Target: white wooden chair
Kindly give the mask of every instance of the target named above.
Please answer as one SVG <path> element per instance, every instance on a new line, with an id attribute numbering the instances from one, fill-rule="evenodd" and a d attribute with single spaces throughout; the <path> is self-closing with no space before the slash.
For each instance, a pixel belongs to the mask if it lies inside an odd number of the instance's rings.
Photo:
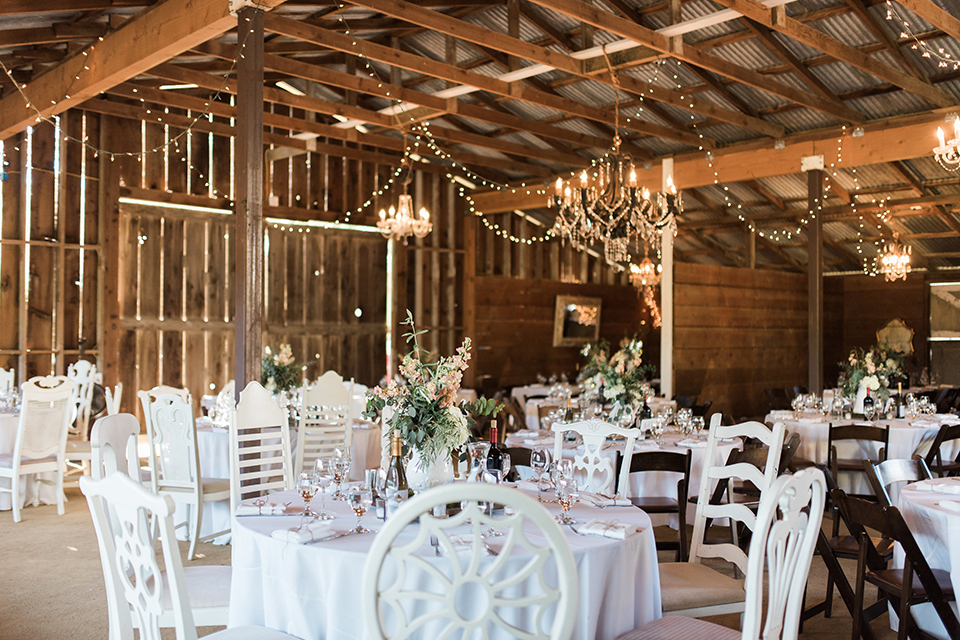
<path id="1" fill-rule="evenodd" d="M 139 638 L 160 639 L 160 627 L 174 627 L 177 640 L 197 640 L 196 625 L 226 625 L 225 606 L 221 622 L 210 622 L 204 609 L 190 607 L 188 592 L 203 593 L 205 599 L 211 594 L 202 592 L 211 582 L 212 570 L 219 570 L 226 575 L 228 588 L 230 567 L 193 567 L 183 569 L 174 531 L 173 519 L 174 503 L 171 497 L 155 495 L 124 474 L 114 473 L 102 481 L 83 476 L 79 484 L 87 499 L 97 535 L 108 600 L 112 603 L 110 607 L 110 640 L 134 640 L 134 628 L 139 630 Z M 277 631 L 253 627 L 236 627 L 204 636 L 212 640 L 290 640 L 290 636 Z M 159 522 L 164 571 L 159 570 L 151 521 Z M 120 527 L 111 526 L 111 512 L 118 519 Z"/>
<path id="2" fill-rule="evenodd" d="M 366 620 L 366 637 L 375 640 L 393 638 L 490 637 L 491 632 L 529 640 L 567 640 L 571 636 L 577 615 L 579 589 L 576 565 L 564 533 L 543 506 L 521 492 L 503 486 L 481 483 L 443 485 L 418 495 L 397 510 L 375 537 L 365 565 L 361 593 L 362 619 Z M 492 525 L 504 533 L 503 546 L 497 557 L 490 557 L 481 532 Z M 452 502 L 460 504 L 463 510 L 449 518 L 433 517 L 433 508 Z M 486 503 L 504 504 L 509 515 L 488 517 L 485 512 Z M 505 569 L 513 549 L 523 556 L 515 571 Z M 469 524 L 473 535 L 456 537 L 452 531 Z M 446 555 L 449 562 L 430 562 L 429 556 Z M 413 536 L 407 526 L 417 522 Z"/>
<path id="3" fill-rule="evenodd" d="M 347 451 L 351 444 L 353 419 L 352 402 L 352 381 L 349 387 L 335 371 L 327 371 L 313 386 L 302 391 L 301 399 L 298 442 L 295 469 L 297 473 L 312 469 L 315 459 L 331 457 L 337 447 Z"/>
<path id="4" fill-rule="evenodd" d="M 107 415 L 115 415 L 120 413 L 123 390 L 123 382 L 118 382 L 112 390 L 108 387 L 104 387 L 105 400 Z"/>
<path id="5" fill-rule="evenodd" d="M 138 395 L 142 402 L 147 429 L 151 486 L 155 493 L 171 496 L 175 502 L 188 506 L 188 519 L 176 526 L 189 528 L 193 519 L 193 530 L 190 534 L 191 542 L 187 560 L 193 560 L 197 543 L 212 539 L 230 531 L 225 530 L 200 538 L 200 532 L 202 523 L 203 503 L 230 500 L 230 483 L 228 479 L 204 478 L 200 466 L 197 436 L 193 413 L 192 397 L 188 393 L 185 399 L 180 393 L 155 395 L 151 392 L 140 391 Z"/>
<path id="6" fill-rule="evenodd" d="M 291 459 L 289 430 L 286 412 L 274 403 L 270 395 L 259 382 L 251 381 L 241 393 L 239 402 L 231 414 L 230 428 L 231 466 L 230 489 L 231 511 L 235 512 L 242 500 L 253 497 L 259 497 L 274 491 L 292 490 L 294 486 L 293 464 Z"/>
<path id="7" fill-rule="evenodd" d="M 746 606 L 741 633 L 723 626 L 689 617 L 667 616 L 621 636 L 616 640 L 672 640 L 678 638 L 696 640 L 796 640 L 808 574 L 820 528 L 825 501 L 826 483 L 820 469 L 808 468 L 792 476 L 784 475 L 777 479 L 762 493 L 754 531 L 750 546 L 746 578 Z M 769 582 L 766 620 L 763 619 L 763 578 L 766 564 Z"/>
<path id="8" fill-rule="evenodd" d="M 552 429 L 555 434 L 554 459 L 560 461 L 562 454 L 564 433 L 572 431 L 580 434 L 583 442 L 583 451 L 575 455 L 573 464 L 575 472 L 580 471 L 585 474 L 586 482 L 580 483 L 580 488 L 600 494 L 611 496 L 617 493 L 626 497 L 629 484 L 629 473 L 635 440 L 640 434 L 639 429 L 627 429 L 599 420 L 592 419 L 583 421 L 570 423 L 554 423 Z M 615 468 L 615 457 L 604 456 L 601 452 L 608 436 L 620 435 L 626 439 L 623 454 L 623 460 L 618 476 Z"/>
<path id="9" fill-rule="evenodd" d="M 68 366 L 67 376 L 74 384 L 71 406 L 72 413 L 68 438 L 66 446 L 66 457 L 68 468 L 68 475 L 83 474 L 91 458 L 91 448 L 89 440 L 89 421 L 95 381 L 98 377 L 96 365 L 86 360 L 79 360 Z M 70 480 L 65 486 L 75 487 L 79 485 L 76 480 Z"/>
<path id="10" fill-rule="evenodd" d="M 113 473 L 121 472 L 139 481 L 139 463 L 137 447 L 141 426 L 135 415 L 118 413 L 98 419 L 94 424 L 91 434 L 91 446 L 92 454 L 91 477 L 99 480 Z"/>
<path id="11" fill-rule="evenodd" d="M 747 555 L 734 542 L 705 544 L 707 520 L 728 518 L 731 528 L 740 523 L 753 531 L 757 522 L 755 514 L 747 504 L 739 503 L 709 504 L 716 483 L 727 483 L 727 497 L 734 495 L 733 484 L 738 481 L 751 482 L 762 494 L 777 477 L 785 430 L 783 423 L 776 423 L 771 429 L 759 422 L 748 422 L 722 427 L 717 419 L 710 427 L 705 457 L 706 464 L 701 478 L 689 559 L 685 562 L 659 564 L 663 613 L 697 617 L 743 612 L 745 608 L 744 582 L 724 574 L 701 563 L 702 558 L 720 558 L 735 565 L 742 572 L 747 572 Z M 716 463 L 718 445 L 721 439 L 754 438 L 767 447 L 765 464 L 762 471 L 756 466 L 743 462 L 730 465 Z"/>
<path id="12" fill-rule="evenodd" d="M 4 369 L 0 369 L 0 394 L 12 391 L 15 387 L 15 372 L 13 368 L 8 370 Z"/>
<path id="13" fill-rule="evenodd" d="M 64 493 L 65 447 L 71 414 L 71 402 L 73 383 L 64 376 L 37 376 L 22 384 L 22 402 L 13 454 L 0 454 L 0 478 L 9 479 L 10 488 L 0 487 L 0 492 L 11 493 L 14 522 L 21 522 L 19 481 L 21 476 L 34 475 L 34 506 L 39 505 L 39 483 L 50 481 L 40 479 L 36 474 L 48 472 L 55 472 L 58 515 L 64 515 Z"/>

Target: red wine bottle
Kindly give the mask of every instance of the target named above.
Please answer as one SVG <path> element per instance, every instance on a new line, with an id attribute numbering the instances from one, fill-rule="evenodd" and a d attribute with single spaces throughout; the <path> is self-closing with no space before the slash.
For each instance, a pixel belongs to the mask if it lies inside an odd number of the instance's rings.
<path id="1" fill-rule="evenodd" d="M 491 444 L 487 458 L 487 469 L 492 470 L 503 471 L 503 453 L 498 443 L 498 431 L 496 418 L 491 421 L 490 434 L 490 442 Z"/>

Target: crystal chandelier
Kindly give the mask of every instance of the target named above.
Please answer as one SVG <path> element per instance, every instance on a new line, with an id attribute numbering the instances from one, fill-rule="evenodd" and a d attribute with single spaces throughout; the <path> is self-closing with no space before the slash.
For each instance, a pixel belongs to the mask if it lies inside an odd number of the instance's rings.
<path id="1" fill-rule="evenodd" d="M 400 195 L 397 209 L 392 206 L 386 211 L 381 209 L 379 213 L 380 220 L 376 223 L 383 236 L 389 239 L 403 240 L 405 245 L 410 235 L 422 238 L 430 233 L 433 226 L 429 219 L 431 214 L 423 206 L 415 216 L 414 211 L 412 197 L 406 193 L 412 172 L 412 168 L 403 183 L 404 193 Z"/>
<path id="2" fill-rule="evenodd" d="M 954 118 L 954 138 L 947 142 L 942 128 L 938 127 L 937 132 L 939 146 L 935 147 L 933 151 L 938 162 L 944 169 L 951 171 L 957 171 L 960 167 L 960 117 Z"/>
<path id="3" fill-rule="evenodd" d="M 661 327 L 661 315 L 654 294 L 653 290 L 661 281 L 660 271 L 654 265 L 646 254 L 640 265 L 630 264 L 630 283 L 638 289 L 638 293 L 642 294 L 646 305 L 650 311 L 654 328 Z"/>
<path id="4" fill-rule="evenodd" d="M 892 282 L 901 278 L 905 280 L 907 275 L 911 270 L 910 264 L 912 248 L 903 244 L 899 240 L 899 234 L 895 232 L 892 241 L 886 243 L 877 259 L 879 266 L 878 272 L 884 274 L 886 281 Z"/>

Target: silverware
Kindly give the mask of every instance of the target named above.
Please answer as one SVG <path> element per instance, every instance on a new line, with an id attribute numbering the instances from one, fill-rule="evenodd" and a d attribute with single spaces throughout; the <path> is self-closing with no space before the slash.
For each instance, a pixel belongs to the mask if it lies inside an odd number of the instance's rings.
<path id="1" fill-rule="evenodd" d="M 312 540 L 308 543 L 324 542 L 333 540 L 347 536 L 352 535 L 356 533 L 353 529 L 346 531 L 331 535 L 316 540 Z"/>

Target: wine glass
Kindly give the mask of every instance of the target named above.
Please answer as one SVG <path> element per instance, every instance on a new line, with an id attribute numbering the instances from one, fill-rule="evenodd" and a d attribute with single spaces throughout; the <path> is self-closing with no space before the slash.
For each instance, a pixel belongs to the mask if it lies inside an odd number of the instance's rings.
<path id="1" fill-rule="evenodd" d="M 651 430 L 654 436 L 656 444 L 659 446 L 663 446 L 664 442 L 663 435 L 667 421 L 667 419 L 662 413 L 654 420 Z"/>
<path id="2" fill-rule="evenodd" d="M 537 476 L 538 498 L 538 502 L 544 502 L 542 495 L 543 491 L 543 473 L 549 468 L 551 461 L 551 456 L 549 450 L 543 447 L 538 447 L 531 452 L 531 467 Z"/>
<path id="3" fill-rule="evenodd" d="M 321 510 L 317 517 L 321 520 L 331 520 L 335 517 L 325 512 L 325 495 L 333 479 L 334 474 L 331 461 L 317 458 L 314 464 L 314 473 L 319 493 L 321 494 Z"/>
<path id="4" fill-rule="evenodd" d="M 357 526 L 350 533 L 361 534 L 370 533 L 370 531 L 362 526 L 362 517 L 372 504 L 372 493 L 370 489 L 362 486 L 354 486 L 349 489 L 347 499 L 350 506 L 357 517 Z"/>
<path id="5" fill-rule="evenodd" d="M 299 494 L 304 501 L 304 505 L 303 516 L 316 518 L 317 514 L 313 513 L 310 509 L 310 502 L 316 493 L 317 489 L 317 484 L 314 475 L 308 472 L 301 472 L 298 477 L 297 486 L 297 490 Z"/>
<path id="6" fill-rule="evenodd" d="M 558 502 L 561 508 L 561 513 L 554 518 L 558 523 L 570 525 L 578 523 L 575 519 L 569 516 L 569 509 L 578 499 L 578 489 L 576 481 L 571 477 L 564 477 L 559 480 L 557 487 Z"/>
<path id="7" fill-rule="evenodd" d="M 507 481 L 509 474 L 512 467 L 512 463 L 511 459 L 510 454 L 506 452 L 502 452 L 502 469 L 503 479 Z"/>
<path id="8" fill-rule="evenodd" d="M 876 416 L 876 404 L 874 403 L 869 404 L 864 403 L 863 411 L 865 419 L 872 422 Z"/>
<path id="9" fill-rule="evenodd" d="M 691 419 L 691 425 L 695 433 L 696 438 L 700 440 L 702 431 L 705 427 L 705 420 L 703 416 L 692 416 Z"/>
<path id="10" fill-rule="evenodd" d="M 573 479 L 573 461 L 568 459 L 560 459 L 555 462 L 550 473 L 550 478 L 554 486 L 557 499 L 559 499 L 559 488 L 560 484 L 563 479 Z"/>

